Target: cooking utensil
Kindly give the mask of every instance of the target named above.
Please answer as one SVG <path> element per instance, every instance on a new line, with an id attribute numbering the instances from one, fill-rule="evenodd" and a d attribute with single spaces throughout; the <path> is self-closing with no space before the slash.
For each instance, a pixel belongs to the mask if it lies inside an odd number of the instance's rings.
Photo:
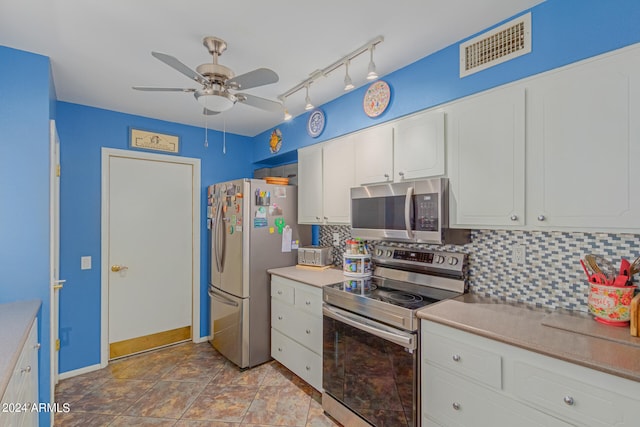
<path id="1" fill-rule="evenodd" d="M 585 273 L 589 281 L 590 281 L 591 275 L 588 270 L 586 266 L 584 261 L 581 258 L 580 262 Z"/>
<path id="2" fill-rule="evenodd" d="M 601 256 L 592 254 L 585 255 L 585 260 L 588 266 L 596 273 L 600 273 L 605 275 L 607 279 L 612 283 L 617 275 L 617 272 L 615 267 L 612 263 Z"/>
<path id="3" fill-rule="evenodd" d="M 600 285 L 611 286 L 611 281 L 602 273 L 595 273 L 590 276 L 589 282 L 597 284 Z"/>
<path id="4" fill-rule="evenodd" d="M 619 275 L 629 276 L 630 267 L 631 265 L 629 261 L 627 259 L 623 258 L 621 260 L 620 266 Z"/>
<path id="5" fill-rule="evenodd" d="M 629 274 L 630 277 L 634 275 L 639 272 L 640 272 L 640 255 L 639 257 L 635 259 L 633 263 L 631 264 Z"/>
<path id="6" fill-rule="evenodd" d="M 616 287 L 622 287 L 626 286 L 629 279 L 629 276 L 621 274 L 620 273 L 614 280 L 612 285 Z"/>

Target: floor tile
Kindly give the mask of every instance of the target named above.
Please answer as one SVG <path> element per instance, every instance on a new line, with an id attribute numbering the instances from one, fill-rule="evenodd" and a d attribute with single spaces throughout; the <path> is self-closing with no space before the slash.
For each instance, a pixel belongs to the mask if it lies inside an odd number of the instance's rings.
<path id="1" fill-rule="evenodd" d="M 199 358 L 188 358 L 176 363 L 171 369 L 162 375 L 162 380 L 175 381 L 183 381 L 207 383 L 216 376 L 226 363 L 222 360 L 211 357 L 201 357 Z"/>
<path id="2" fill-rule="evenodd" d="M 169 427 L 173 427 L 177 421 L 174 419 L 152 418 L 144 417 L 118 416 L 108 427 L 118 427 L 141 426 L 152 426 Z"/>
<path id="3" fill-rule="evenodd" d="M 182 417 L 182 419 L 211 420 L 233 422 L 241 422 L 255 396 L 258 390 L 256 386 L 244 386 L 240 385 L 220 386 L 214 384 L 215 378 L 202 392 Z"/>
<path id="4" fill-rule="evenodd" d="M 243 422 L 247 423 L 290 426 L 304 426 L 306 423 L 311 397 L 306 393 L 293 385 L 288 386 L 265 386 L 260 388 L 249 408 Z"/>
<path id="5" fill-rule="evenodd" d="M 265 364 L 246 370 L 241 370 L 235 365 L 227 361 L 220 371 L 212 381 L 214 383 L 220 386 L 234 385 L 257 386 L 261 384 L 268 371 L 269 364 Z"/>
<path id="6" fill-rule="evenodd" d="M 222 422 L 220 421 L 213 421 L 191 420 L 179 420 L 174 427 L 236 427 L 245 426 L 237 423 Z"/>
<path id="7" fill-rule="evenodd" d="M 92 391 L 76 402 L 70 405 L 71 412 L 89 412 L 117 415 L 121 413 L 128 408 L 148 390 L 154 385 L 154 381 L 111 379 L 102 384 L 100 387 Z"/>
<path id="8" fill-rule="evenodd" d="M 109 425 L 115 418 L 115 416 L 102 414 L 91 413 L 75 412 L 73 411 L 66 413 L 56 413 L 54 416 L 54 422 L 56 426 L 73 427 L 101 427 Z"/>
<path id="9" fill-rule="evenodd" d="M 179 419 L 186 410 L 193 402 L 203 389 L 205 384 L 201 383 L 197 383 L 173 381 L 160 381 L 149 390 L 125 412 L 126 415 L 147 417 L 168 418 Z"/>

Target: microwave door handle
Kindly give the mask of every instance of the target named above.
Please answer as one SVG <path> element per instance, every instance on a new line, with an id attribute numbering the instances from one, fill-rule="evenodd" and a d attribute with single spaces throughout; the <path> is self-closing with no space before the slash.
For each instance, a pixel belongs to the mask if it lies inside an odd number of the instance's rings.
<path id="1" fill-rule="evenodd" d="M 411 202 L 413 194 L 414 188 L 411 186 L 407 188 L 405 200 L 405 226 L 408 238 L 413 240 L 414 234 L 411 225 Z"/>

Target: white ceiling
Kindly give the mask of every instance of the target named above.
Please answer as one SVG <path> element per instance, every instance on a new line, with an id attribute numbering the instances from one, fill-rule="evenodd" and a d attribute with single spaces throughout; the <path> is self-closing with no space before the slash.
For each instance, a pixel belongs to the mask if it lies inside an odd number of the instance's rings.
<path id="1" fill-rule="evenodd" d="M 275 84 L 247 90 L 250 94 L 275 100 L 280 95 L 307 78 L 314 71 L 326 67 L 379 35 L 385 38 L 376 48 L 374 58 L 379 74 L 383 76 L 542 2 L 538 0 L 341 0 L 308 1 L 300 0 L 233 0 L 226 2 L 210 0 L 0 0 L 0 45 L 45 55 L 51 58 L 53 76 L 58 100 L 201 127 L 206 126 L 202 109 L 191 93 L 169 92 L 143 92 L 132 90 L 131 85 L 197 88 L 197 84 L 150 55 L 151 51 L 168 53 L 193 69 L 212 59 L 202 42 L 204 36 L 216 36 L 226 40 L 228 47 L 218 61 L 239 75 L 260 67 L 272 68 L 281 78 Z M 218 116 L 208 118 L 207 127 L 243 135 L 253 136 L 280 123 L 283 115 L 264 111 L 245 105 L 237 105 L 231 110 Z M 343 94 L 344 67 L 311 85 L 310 95 L 315 105 L 321 105 Z M 354 60 L 349 71 L 356 87 L 364 85 L 368 55 L 364 54 Z M 303 113 L 304 89 L 287 99 L 287 107 L 294 116 Z"/>

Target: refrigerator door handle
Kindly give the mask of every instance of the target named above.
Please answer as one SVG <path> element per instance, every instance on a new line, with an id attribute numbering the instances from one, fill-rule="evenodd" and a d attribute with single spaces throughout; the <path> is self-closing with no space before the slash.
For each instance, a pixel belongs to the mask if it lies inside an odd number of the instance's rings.
<path id="1" fill-rule="evenodd" d="M 210 297 L 214 298 L 215 299 L 224 304 L 232 306 L 237 307 L 240 305 L 236 302 L 217 293 L 216 293 L 209 289 L 208 293 Z"/>
<path id="2" fill-rule="evenodd" d="M 220 242 L 220 228 L 222 224 L 222 203 L 219 199 L 217 206 L 215 221 L 214 232 L 214 251 L 215 255 L 216 265 L 218 272 L 222 273 L 222 269 L 223 267 L 221 251 L 223 250 L 222 246 Z"/>

